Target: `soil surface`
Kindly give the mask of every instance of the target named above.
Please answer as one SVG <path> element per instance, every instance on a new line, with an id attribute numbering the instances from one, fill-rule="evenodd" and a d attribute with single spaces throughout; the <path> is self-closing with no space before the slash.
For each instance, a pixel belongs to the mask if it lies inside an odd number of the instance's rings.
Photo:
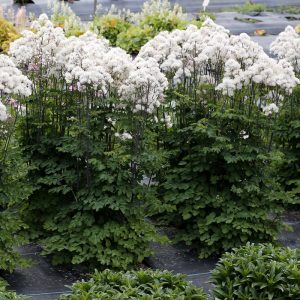
<path id="1" fill-rule="evenodd" d="M 33 263 L 31 267 L 23 269 L 18 269 L 11 274 L 4 275 L 5 279 L 9 282 L 10 288 L 20 294 L 28 295 L 30 300 L 58 300 L 60 295 L 69 291 L 68 287 L 77 280 L 86 279 L 88 275 L 87 268 L 80 266 L 64 266 L 60 267 L 52 266 L 49 259 L 40 255 L 42 249 L 34 244 L 20 248 L 19 250 L 24 257 L 31 259 Z M 210 283 L 210 273 L 217 262 L 217 258 L 203 259 L 199 259 L 196 252 L 183 244 L 171 245 L 173 244 L 162 245 L 157 243 L 152 245 L 155 254 L 144 262 L 149 266 L 154 269 L 168 270 L 173 272 L 186 274 L 188 280 L 197 286 L 202 288 L 209 293 L 212 287 Z M 288 227 L 280 233 L 279 241 L 282 245 L 294 248 L 300 248 L 300 211 L 289 211 L 281 218 Z M 175 228 L 161 227 L 160 232 L 170 238 L 176 233 Z"/>

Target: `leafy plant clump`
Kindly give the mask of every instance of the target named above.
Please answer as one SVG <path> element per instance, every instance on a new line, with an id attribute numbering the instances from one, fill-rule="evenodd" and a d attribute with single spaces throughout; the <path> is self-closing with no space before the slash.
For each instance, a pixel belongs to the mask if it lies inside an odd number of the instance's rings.
<path id="1" fill-rule="evenodd" d="M 100 17 L 96 16 L 93 21 L 91 27 L 91 29 L 110 41 L 111 46 L 116 46 L 117 39 L 119 34 L 122 32 L 127 31 L 131 25 L 130 23 L 117 16 L 108 14 Z"/>
<path id="2" fill-rule="evenodd" d="M 300 205 L 300 133 L 300 87 L 298 86 L 284 104 L 280 117 L 278 120 L 278 129 L 275 133 L 274 136 L 277 146 L 282 150 L 285 155 L 281 161 L 276 167 L 274 176 L 277 176 L 285 191 L 285 196 L 290 204 Z"/>
<path id="3" fill-rule="evenodd" d="M 246 246 L 236 249 L 229 253 L 225 253 L 217 265 L 212 274 L 212 282 L 214 286 L 213 292 L 216 299 L 223 300 L 227 299 L 236 300 L 247 299 L 247 300 L 270 299 L 299 299 L 300 281 L 299 269 L 300 267 L 300 254 L 299 250 L 294 250 L 287 248 L 276 247 L 270 244 L 259 244 L 257 245 L 248 243 Z"/>
<path id="4" fill-rule="evenodd" d="M 146 27 L 142 28 L 138 26 L 132 25 L 127 30 L 120 33 L 117 38 L 116 45 L 121 48 L 125 50 L 128 53 L 134 54 L 138 54 L 138 53 L 142 46 L 146 44 L 154 35 L 153 31 L 150 27 Z"/>
<path id="5" fill-rule="evenodd" d="M 179 231 L 177 239 L 197 247 L 201 257 L 205 257 L 215 254 L 220 254 L 229 249 L 242 245 L 248 240 L 260 242 L 273 240 L 276 236 L 279 228 L 278 220 L 270 218 L 269 212 L 280 211 L 280 205 L 269 197 L 269 191 L 275 189 L 274 182 L 268 178 L 267 167 L 271 159 L 271 155 L 257 145 L 263 144 L 257 131 L 249 129 L 254 127 L 254 123 L 246 117 L 229 110 L 222 113 L 215 113 L 209 120 L 203 119 L 192 125 L 176 132 L 177 137 L 172 142 L 171 168 L 167 173 L 166 180 L 162 185 L 164 193 L 164 203 L 169 205 L 169 213 L 163 217 L 177 227 Z M 247 136 L 243 136 L 242 131 L 247 127 Z"/>
<path id="6" fill-rule="evenodd" d="M 63 295 L 60 300 L 97 299 L 107 300 L 128 299 L 134 300 L 137 299 L 156 299 L 160 300 L 175 299 L 186 299 L 205 300 L 207 298 L 202 289 L 196 288 L 185 280 L 185 276 L 181 275 L 175 275 L 170 272 L 164 271 L 141 270 L 137 271 L 119 272 L 115 272 L 108 270 L 101 272 L 96 271 L 96 272 L 88 282 L 76 282 L 71 288 L 71 293 L 68 295 Z"/>
<path id="7" fill-rule="evenodd" d="M 284 6 L 273 7 L 267 8 L 267 10 L 272 12 L 284 14 L 300 14 L 300 6 L 286 5 L 282 5 Z"/>
<path id="8" fill-rule="evenodd" d="M 0 277 L 0 299 L 7 300 L 26 300 L 27 298 L 27 297 L 20 295 L 18 295 L 14 292 L 6 290 L 7 284 L 4 280 L 3 281 Z"/>
<path id="9" fill-rule="evenodd" d="M 13 139 L 11 135 L 11 122 L 0 122 L 0 147 L 2 155 L 0 157 L 0 233 L 0 270 L 6 270 L 11 272 L 18 266 L 25 266 L 29 263 L 21 257 L 19 253 L 14 248 L 27 242 L 25 238 L 21 233 L 26 227 L 22 220 L 20 215 L 25 206 L 26 201 L 31 192 L 31 186 L 26 178 L 28 170 L 28 167 L 22 158 L 17 143 Z"/>
<path id="10" fill-rule="evenodd" d="M 177 4 L 173 6 L 171 4 L 168 0 L 150 0 L 144 4 L 143 8 L 141 12 L 137 17 L 138 22 L 139 26 L 144 27 L 149 27 L 153 29 L 154 35 L 162 31 L 171 31 L 175 29 L 184 29 L 187 24 L 187 16 L 183 12 L 182 7 Z"/>
<path id="11" fill-rule="evenodd" d="M 263 4 L 257 3 L 253 3 L 253 1 L 246 1 L 246 3 L 244 5 L 236 7 L 235 9 L 237 12 L 245 14 L 250 13 L 258 13 L 258 14 L 263 12 L 266 11 L 266 6 Z"/>
<path id="12" fill-rule="evenodd" d="M 9 50 L 9 46 L 11 42 L 12 42 L 18 38 L 18 34 L 16 30 L 13 25 L 2 17 L 0 17 L 0 53 L 2 52 L 6 52 Z"/>

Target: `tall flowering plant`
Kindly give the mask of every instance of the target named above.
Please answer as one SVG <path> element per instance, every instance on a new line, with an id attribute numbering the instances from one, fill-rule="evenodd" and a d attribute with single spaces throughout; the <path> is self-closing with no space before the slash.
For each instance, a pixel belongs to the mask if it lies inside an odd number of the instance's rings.
<path id="1" fill-rule="evenodd" d="M 0 230 L 0 270 L 5 270 L 12 271 L 19 265 L 25 265 L 25 262 L 15 250 L 15 247 L 25 242 L 25 237 L 20 233 L 25 226 L 20 217 L 20 210 L 25 207 L 25 202 L 31 191 L 30 184 L 26 181 L 27 166 L 21 158 L 14 136 L 15 121 L 23 108 L 19 102 L 11 97 L 19 98 L 22 96 L 28 96 L 31 92 L 31 84 L 27 77 L 24 77 L 7 55 L 0 55 L 0 148 L 1 152 L 0 157 L 0 221 L 1 225 Z"/>
<path id="2" fill-rule="evenodd" d="M 169 82 L 168 96 L 160 114 L 169 115 L 173 128 L 161 132 L 161 143 L 170 152 L 169 167 L 165 168 L 160 187 L 166 210 L 161 218 L 178 227 L 179 231 L 177 238 L 198 248 L 200 256 L 204 257 L 222 252 L 250 240 L 255 241 L 273 240 L 276 236 L 279 225 L 277 214 L 281 209 L 280 197 L 275 192 L 278 184 L 269 178 L 269 169 L 275 156 L 271 154 L 274 138 L 274 125 L 281 107 L 299 81 L 296 77 L 291 64 L 285 60 L 277 61 L 267 56 L 259 45 L 255 43 L 245 34 L 237 36 L 232 35 L 224 28 L 207 19 L 201 29 L 191 26 L 183 31 L 178 30 L 171 33 L 163 32 L 143 47 L 139 55 L 145 59 L 155 59 Z M 271 212 L 275 218 L 270 218 Z"/>
<path id="3" fill-rule="evenodd" d="M 76 263 L 86 262 L 99 264 L 105 267 L 124 268 L 142 261 L 144 257 L 150 254 L 149 243 L 157 238 L 152 225 L 146 219 L 159 205 L 154 192 L 155 187 L 143 179 L 143 175 L 152 171 L 149 165 L 152 144 L 147 142 L 145 138 L 146 127 L 155 109 L 160 103 L 167 81 L 156 62 L 151 63 L 141 60 L 134 60 L 121 49 L 109 47 L 108 42 L 89 32 L 79 37 L 66 38 L 60 28 L 55 28 L 44 14 L 32 24 L 34 31 L 25 31 L 20 39 L 13 43 L 9 53 L 16 63 L 32 81 L 33 95 L 25 99 L 26 114 L 20 126 L 20 140 L 33 170 L 30 175 L 36 187 L 34 194 L 30 197 L 28 209 L 24 214 L 33 229 L 32 236 L 38 237 L 44 247 L 45 253 L 51 253 L 55 263 L 69 262 Z"/>
<path id="4" fill-rule="evenodd" d="M 273 175 L 279 177 L 279 180 L 285 191 L 284 197 L 288 196 L 289 202 L 295 204 L 300 204 L 300 155 L 299 148 L 300 126 L 300 85 L 298 85 L 294 90 L 290 97 L 287 98 L 282 107 L 280 115 L 277 123 L 278 129 L 276 130 L 275 139 L 276 145 L 283 151 L 285 155 L 277 168 L 280 170 Z M 279 59 L 287 61 L 291 64 L 298 78 L 300 78 L 300 55 L 299 51 L 300 47 L 300 36 L 292 26 L 288 26 L 276 39 L 271 45 L 271 52 Z"/>

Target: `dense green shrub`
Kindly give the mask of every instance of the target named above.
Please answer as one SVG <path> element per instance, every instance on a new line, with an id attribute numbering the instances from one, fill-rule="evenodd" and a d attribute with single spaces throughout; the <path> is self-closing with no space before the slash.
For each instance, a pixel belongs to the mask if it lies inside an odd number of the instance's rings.
<path id="1" fill-rule="evenodd" d="M 127 31 L 131 24 L 117 16 L 111 15 L 108 14 L 100 17 L 96 16 L 93 21 L 91 25 L 91 29 L 110 41 L 111 46 L 116 46 L 117 39 L 119 34 L 122 32 Z"/>
<path id="2" fill-rule="evenodd" d="M 248 243 L 247 245 L 238 249 L 234 249 L 231 253 L 225 253 L 217 265 L 212 274 L 212 281 L 214 285 L 213 293 L 217 300 L 239 300 L 280 299 L 293 300 L 300 299 L 300 254 L 299 250 L 293 250 L 286 248 L 276 247 L 270 244 L 262 244 L 256 245 Z"/>
<path id="3" fill-rule="evenodd" d="M 142 28 L 138 26 L 132 25 L 125 31 L 121 32 L 118 36 L 116 43 L 117 46 L 123 49 L 127 52 L 133 54 L 137 54 L 142 46 L 146 44 L 154 35 L 153 31 L 150 27 Z"/>
<path id="4" fill-rule="evenodd" d="M 26 227 L 20 217 L 20 213 L 24 207 L 27 199 L 31 192 L 31 188 L 29 182 L 27 182 L 26 178 L 28 167 L 21 157 L 21 153 L 15 140 L 13 140 L 12 133 L 11 122 L 1 122 L 0 120 L 1 126 L 0 133 L 1 137 L 0 142 L 1 155 L 0 162 L 0 236 L 0 270 L 4 270 L 13 271 L 17 266 L 26 265 L 26 262 L 15 249 L 15 247 L 24 243 L 25 243 L 25 238 L 20 232 Z"/>
<path id="5" fill-rule="evenodd" d="M 274 133 L 274 137 L 275 143 L 285 154 L 279 165 L 276 165 L 273 176 L 277 176 L 285 191 L 285 196 L 288 196 L 289 203 L 294 204 L 300 204 L 300 87 L 297 87 L 291 96 L 287 100 L 282 108 L 282 112 L 278 118 L 276 131 Z"/>
<path id="6" fill-rule="evenodd" d="M 193 286 L 185 280 L 185 276 L 181 275 L 175 275 L 166 271 L 159 271 L 145 270 L 122 272 L 117 273 L 109 270 L 106 270 L 102 272 L 96 272 L 92 277 L 92 279 L 86 282 L 78 282 L 73 285 L 71 289 L 71 294 L 62 296 L 60 300 L 68 300 L 99 299 L 103 300 L 126 299 L 142 299 L 146 300 L 155 299 L 161 300 L 174 299 L 182 299 L 189 300 L 193 299 L 202 300 L 208 299 L 202 290 Z"/>
<path id="7" fill-rule="evenodd" d="M 221 254 L 225 250 L 242 245 L 249 240 L 259 242 L 272 240 L 276 237 L 279 227 L 278 220 L 271 218 L 269 214 L 281 210 L 276 200 L 269 197 L 270 192 L 276 188 L 274 182 L 268 178 L 268 165 L 273 157 L 261 146 L 263 142 L 259 131 L 254 130 L 255 125 L 251 119 L 231 110 L 225 112 L 212 114 L 209 119 L 201 119 L 196 123 L 181 129 L 174 130 L 174 137 L 170 145 L 172 150 L 170 158 L 171 169 L 166 173 L 166 181 L 162 184 L 164 196 L 164 203 L 168 205 L 168 214 L 163 218 L 180 229 L 176 239 L 185 241 L 188 245 L 192 244 L 197 247 L 201 257 L 205 257 L 215 254 Z M 243 131 L 247 132 L 246 139 Z"/>

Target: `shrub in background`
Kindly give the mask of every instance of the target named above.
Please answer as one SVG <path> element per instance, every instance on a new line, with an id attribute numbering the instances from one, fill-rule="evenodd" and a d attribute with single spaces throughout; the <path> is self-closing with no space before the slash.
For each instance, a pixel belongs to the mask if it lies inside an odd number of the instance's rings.
<path id="1" fill-rule="evenodd" d="M 265 11 L 266 11 L 266 5 L 259 3 L 254 3 L 251 1 L 246 1 L 244 5 L 236 7 L 236 11 L 240 13 L 246 14 L 249 13 L 255 13 L 259 14 Z"/>
<path id="2" fill-rule="evenodd" d="M 125 50 L 128 54 L 129 53 L 137 55 L 142 46 L 146 44 L 154 35 L 153 30 L 149 27 L 142 28 L 138 26 L 132 25 L 127 30 L 120 33 L 117 38 L 116 45 L 121 48 Z"/>
<path id="3" fill-rule="evenodd" d="M 96 272 L 89 281 L 84 282 L 84 281 L 75 283 L 71 288 L 71 293 L 68 295 L 64 295 L 59 299 L 64 300 L 92 299 L 92 298 L 112 300 L 117 299 L 157 299 L 161 300 L 174 299 L 187 299 L 204 300 L 208 297 L 204 294 L 203 290 L 195 287 L 186 281 L 184 275 L 174 275 L 173 273 L 165 271 L 159 271 L 145 270 L 122 272 L 115 272 L 108 270 L 101 272 L 96 271 Z"/>
<path id="4" fill-rule="evenodd" d="M 76 15 L 70 7 L 69 5 L 59 1 L 55 0 L 56 1 L 49 2 L 48 5 L 52 12 L 51 19 L 54 25 L 63 28 L 66 36 L 79 36 L 83 34 L 83 33 L 87 31 L 88 26 L 82 23 L 80 17 L 76 16 Z"/>
<path id="5" fill-rule="evenodd" d="M 225 253 L 218 263 L 212 274 L 212 282 L 214 285 L 213 292 L 215 299 L 224 300 L 228 299 L 235 300 L 282 299 L 300 299 L 299 289 L 300 291 L 300 254 L 299 250 L 293 250 L 289 248 L 283 248 L 274 246 L 270 244 L 259 244 L 257 245 L 248 243 L 246 246 L 235 249 L 229 253 Z"/>
<path id="6" fill-rule="evenodd" d="M 175 29 L 184 29 L 187 24 L 187 15 L 183 11 L 182 7 L 176 3 L 173 7 L 168 0 L 151 0 L 144 3 L 141 13 L 137 14 L 136 19 L 140 27 L 149 27 L 153 30 L 154 36 L 162 31 L 171 31 Z"/>
<path id="7" fill-rule="evenodd" d="M 93 21 L 91 27 L 91 29 L 95 32 L 96 32 L 105 38 L 109 40 L 109 41 L 112 46 L 116 46 L 117 39 L 119 34 L 127 31 L 130 26 L 132 26 L 133 25 L 124 20 L 120 17 L 119 16 L 111 15 L 108 14 L 100 17 L 96 16 Z M 125 49 L 126 46 L 122 44 L 125 47 L 121 47 L 126 50 L 128 49 Z"/>
<path id="8" fill-rule="evenodd" d="M 2 17 L 0 15 L 0 53 L 3 52 L 7 52 L 9 48 L 10 43 L 17 39 L 18 38 L 18 34 L 16 30 L 13 25 Z"/>

